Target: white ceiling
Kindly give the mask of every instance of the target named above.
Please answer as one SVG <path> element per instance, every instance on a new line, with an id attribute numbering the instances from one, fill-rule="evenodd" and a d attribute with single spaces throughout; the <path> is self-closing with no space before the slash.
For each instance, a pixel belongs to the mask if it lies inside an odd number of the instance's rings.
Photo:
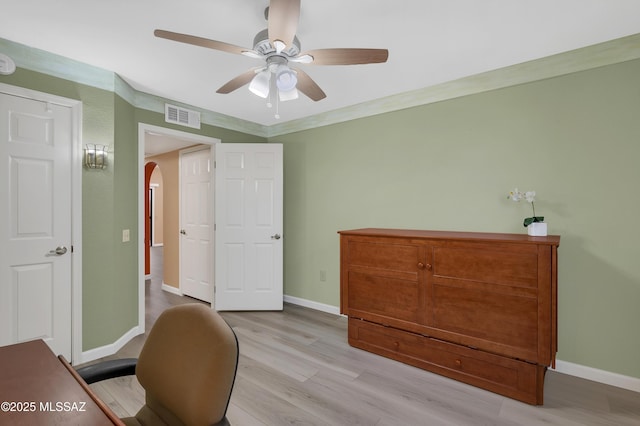
<path id="1" fill-rule="evenodd" d="M 274 111 L 266 108 L 265 100 L 255 96 L 244 87 L 228 95 L 216 94 L 216 89 L 240 73 L 261 64 L 258 60 L 157 38 L 152 35 L 156 28 L 195 35 L 251 48 L 254 34 L 267 27 L 263 12 L 269 0 L 57 0 L 0 0 L 0 37 L 57 54 L 115 72 L 137 90 L 207 110 L 267 126 L 311 116 L 383 97 L 424 88 L 460 78 L 630 35 L 640 33 L 640 0 L 302 0 L 298 35 L 303 51 L 318 48 L 349 47 L 387 48 L 390 52 L 388 63 L 350 66 L 322 66 L 300 65 L 328 95 L 326 99 L 314 103 L 306 97 L 280 104 L 280 120 L 274 119 Z"/>

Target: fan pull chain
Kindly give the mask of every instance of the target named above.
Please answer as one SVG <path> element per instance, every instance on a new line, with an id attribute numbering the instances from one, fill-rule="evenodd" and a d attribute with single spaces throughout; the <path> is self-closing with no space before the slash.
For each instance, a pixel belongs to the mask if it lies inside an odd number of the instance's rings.
<path id="1" fill-rule="evenodd" d="M 274 90 L 272 89 L 270 89 L 268 94 L 266 106 L 269 108 L 272 108 L 273 104 L 272 102 L 272 98 Z"/>

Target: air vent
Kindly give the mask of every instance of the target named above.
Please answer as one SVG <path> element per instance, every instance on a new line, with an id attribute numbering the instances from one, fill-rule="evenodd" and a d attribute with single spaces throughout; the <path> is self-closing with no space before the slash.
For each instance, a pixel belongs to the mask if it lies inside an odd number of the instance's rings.
<path id="1" fill-rule="evenodd" d="M 165 122 L 172 123 L 189 127 L 200 129 L 200 113 L 196 111 L 190 110 L 172 105 L 168 104 L 165 104 Z"/>

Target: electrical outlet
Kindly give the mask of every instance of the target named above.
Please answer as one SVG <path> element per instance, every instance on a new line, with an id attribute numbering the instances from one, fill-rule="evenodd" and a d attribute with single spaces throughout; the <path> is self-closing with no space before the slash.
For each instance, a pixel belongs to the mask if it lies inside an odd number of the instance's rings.
<path id="1" fill-rule="evenodd" d="M 122 232 L 122 242 L 129 242 L 130 240 L 130 230 L 128 229 L 124 229 Z"/>
<path id="2" fill-rule="evenodd" d="M 324 270 L 320 270 L 320 280 L 321 282 L 325 282 L 326 280 L 326 271 Z"/>

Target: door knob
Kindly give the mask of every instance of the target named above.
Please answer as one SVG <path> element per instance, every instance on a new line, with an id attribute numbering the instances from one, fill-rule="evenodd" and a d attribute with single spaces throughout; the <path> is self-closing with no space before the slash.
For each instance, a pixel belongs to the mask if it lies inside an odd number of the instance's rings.
<path id="1" fill-rule="evenodd" d="M 55 250 L 51 250 L 50 249 L 49 254 L 54 255 L 62 255 L 66 254 L 67 250 L 68 249 L 64 246 L 58 246 Z"/>
<path id="2" fill-rule="evenodd" d="M 272 235 L 271 238 L 272 239 L 278 240 L 282 237 L 278 234 L 274 234 L 276 235 Z"/>

